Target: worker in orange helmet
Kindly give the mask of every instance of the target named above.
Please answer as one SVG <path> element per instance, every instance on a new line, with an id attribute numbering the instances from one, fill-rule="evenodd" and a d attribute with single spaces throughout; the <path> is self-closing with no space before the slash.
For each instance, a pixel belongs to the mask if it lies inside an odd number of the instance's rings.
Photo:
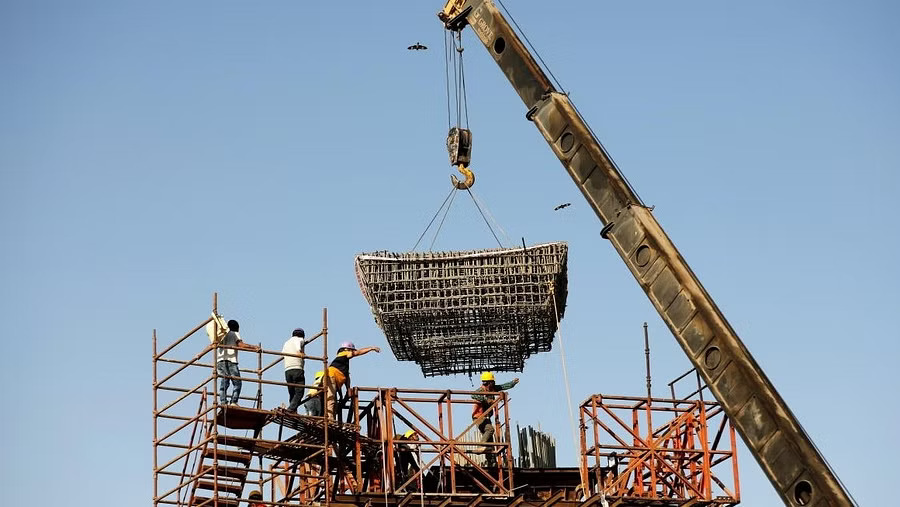
<path id="1" fill-rule="evenodd" d="M 380 348 L 376 347 L 365 347 L 358 350 L 351 341 L 342 342 L 335 358 L 328 367 L 328 374 L 329 380 L 327 388 L 325 391 L 325 402 L 328 412 L 331 417 L 335 417 L 335 398 L 338 390 L 345 387 L 349 390 L 350 386 L 350 358 L 357 357 L 372 352 L 380 353 Z"/>
<path id="2" fill-rule="evenodd" d="M 475 394 L 471 396 L 476 402 L 473 408 L 472 419 L 477 421 L 476 426 L 481 434 L 480 442 L 485 443 L 489 443 L 494 441 L 495 428 L 491 420 L 493 413 L 493 409 L 491 406 L 497 397 Z M 519 383 L 519 379 L 515 377 L 512 381 L 502 384 L 496 384 L 494 375 L 490 372 L 484 372 L 481 376 L 482 385 L 475 391 L 484 392 L 499 392 L 509 390 Z M 487 454 L 487 466 L 495 466 L 494 446 L 484 446 L 482 452 Z"/>
<path id="3" fill-rule="evenodd" d="M 265 503 L 262 503 L 263 497 L 260 491 L 256 490 L 251 491 L 248 497 L 250 501 L 248 503 L 248 507 L 265 507 Z"/>

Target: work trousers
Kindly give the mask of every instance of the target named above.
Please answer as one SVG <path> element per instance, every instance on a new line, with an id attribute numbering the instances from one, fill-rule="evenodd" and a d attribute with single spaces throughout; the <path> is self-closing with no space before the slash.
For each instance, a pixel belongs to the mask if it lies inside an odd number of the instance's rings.
<path id="1" fill-rule="evenodd" d="M 481 443 L 489 443 L 494 441 L 495 429 L 490 416 L 486 416 L 476 425 L 481 435 L 480 440 Z M 487 466 L 495 466 L 495 455 L 496 447 L 492 446 L 484 446 L 483 451 L 486 455 L 486 462 Z"/>
<path id="2" fill-rule="evenodd" d="M 227 389 L 230 382 L 233 386 L 232 395 L 230 403 L 234 404 L 238 403 L 242 385 L 240 378 L 239 368 L 237 363 L 226 360 L 222 360 L 217 362 L 216 366 L 218 375 L 222 376 L 220 383 L 219 396 L 219 403 L 225 404 L 229 403 L 227 395 Z M 235 379 L 224 378 L 229 376 Z"/>
<path id="3" fill-rule="evenodd" d="M 328 383 L 328 387 L 325 391 L 325 404 L 327 408 L 327 412 L 330 418 L 336 419 L 336 403 L 337 387 L 335 386 L 335 382 L 331 379 L 332 381 Z"/>
<path id="4" fill-rule="evenodd" d="M 305 391 L 305 387 L 296 387 L 288 384 L 287 388 L 289 393 L 289 405 L 287 411 L 296 412 L 302 400 Z M 289 384 L 305 384 L 305 377 L 304 370 L 299 368 L 285 370 L 285 381 Z"/>
<path id="5" fill-rule="evenodd" d="M 317 417 L 322 416 L 323 408 L 322 401 L 323 403 L 323 397 L 321 391 L 319 394 L 309 399 L 304 405 L 306 409 L 308 415 Z"/>

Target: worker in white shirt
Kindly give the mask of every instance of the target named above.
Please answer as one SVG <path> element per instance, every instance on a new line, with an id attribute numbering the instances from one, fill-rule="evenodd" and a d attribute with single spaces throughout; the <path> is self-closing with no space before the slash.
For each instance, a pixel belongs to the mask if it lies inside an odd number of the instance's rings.
<path id="1" fill-rule="evenodd" d="M 305 387 L 302 387 L 305 383 L 304 363 L 305 355 L 304 350 L 306 345 L 317 339 L 318 335 L 308 339 L 305 338 L 305 332 L 301 327 L 293 330 L 292 335 L 284 344 L 282 351 L 284 355 L 285 375 L 290 402 L 286 410 L 296 413 L 299 406 L 303 398 Z"/>

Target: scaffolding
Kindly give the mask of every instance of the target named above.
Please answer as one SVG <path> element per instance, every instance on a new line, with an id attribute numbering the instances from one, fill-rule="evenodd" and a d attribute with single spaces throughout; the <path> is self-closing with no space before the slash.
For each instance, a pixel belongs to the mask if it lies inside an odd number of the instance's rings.
<path id="1" fill-rule="evenodd" d="M 216 350 L 226 346 L 217 341 L 198 347 L 195 338 L 208 324 L 216 337 L 223 322 L 217 311 L 217 297 L 213 297 L 212 315 L 160 351 L 157 336 L 153 331 L 153 505 L 236 507 L 249 500 L 249 490 L 259 490 L 267 500 L 253 500 L 264 505 L 294 505 L 355 503 L 359 498 L 390 497 L 395 503 L 416 494 L 424 498 L 510 498 L 513 491 L 508 401 L 505 393 L 477 393 L 491 398 L 489 423 L 495 426 L 493 442 L 479 442 L 472 429 L 483 421 L 469 418 L 475 391 L 431 390 L 366 387 L 351 388 L 335 405 L 334 414 L 328 413 L 328 403 L 323 403 L 324 415 L 316 417 L 263 408 L 263 386 L 315 388 L 265 378 L 287 354 L 246 345 L 241 354 L 240 380 L 244 384 L 238 405 L 227 404 L 217 389 L 220 379 L 236 380 L 216 371 Z M 327 310 L 323 310 L 322 355 L 304 357 L 327 366 L 328 329 Z M 330 376 L 324 375 L 322 391 L 327 390 Z M 409 456 L 415 456 L 415 467 L 410 466 Z M 416 436 L 407 439 L 404 434 L 410 431 Z"/>
<path id="2" fill-rule="evenodd" d="M 196 342 L 188 340 L 210 324 L 214 336 L 219 336 L 222 321 L 214 294 L 211 316 L 160 351 L 156 331 L 153 332 L 153 505 L 204 506 L 237 506 L 243 501 L 247 487 L 272 493 L 266 505 L 295 505 L 294 501 L 329 501 L 332 486 L 329 471 L 337 465 L 330 449 L 342 441 L 357 435 L 355 426 L 335 421 L 327 411 L 320 417 L 300 417 L 263 409 L 263 385 L 288 387 L 289 383 L 264 379 L 264 374 L 282 362 L 286 353 L 245 346 L 242 353 L 244 358 L 253 357 L 253 368 L 240 367 L 240 378 L 221 375 L 216 367 L 216 350 L 227 347 L 214 340 L 188 359 L 178 357 L 188 346 L 196 350 Z M 239 401 L 250 406 L 230 405 L 220 398 L 217 386 L 222 378 L 257 386 L 250 397 L 243 388 Z M 319 356 L 305 355 L 305 359 L 327 365 L 327 310 L 323 310 L 323 328 L 315 337 L 321 337 L 323 354 Z M 316 434 L 316 438 L 300 438 L 304 432 Z M 309 389 L 311 385 L 289 384 L 293 387 Z M 328 388 L 329 379 L 326 375 L 324 389 Z"/>
<path id="3" fill-rule="evenodd" d="M 537 468 L 516 467 L 513 457 L 508 393 L 461 390 L 433 390 L 390 387 L 355 387 L 338 397 L 331 414 L 327 403 L 322 416 L 299 415 L 280 409 L 268 410 L 262 392 L 296 385 L 268 378 L 288 354 L 248 345 L 241 352 L 240 380 L 248 386 L 236 405 L 225 404 L 216 387 L 223 377 L 215 368 L 216 351 L 226 345 L 189 339 L 209 324 L 215 337 L 221 324 L 214 295 L 211 316 L 170 344 L 159 349 L 155 330 L 153 336 L 153 505 L 243 507 L 254 489 L 264 497 L 253 504 L 271 506 L 320 505 L 344 507 L 375 504 L 398 507 L 414 504 L 445 507 L 469 505 L 487 507 L 604 505 L 604 500 L 616 506 L 659 505 L 670 507 L 736 505 L 739 498 L 734 432 L 717 403 L 703 400 L 704 385 L 684 398 L 661 398 L 594 395 L 581 405 L 581 462 L 578 467 L 558 468 L 550 461 Z M 305 355 L 309 363 L 328 365 L 328 313 L 323 309 L 321 356 Z M 474 394 L 487 397 L 489 408 L 473 419 Z M 729 483 L 720 471 L 730 464 L 734 474 Z M 483 439 L 489 426 L 494 429 L 492 440 Z M 322 393 L 329 388 L 330 377 L 325 375 Z"/>
<path id="4" fill-rule="evenodd" d="M 740 502 L 735 431 L 719 403 L 702 399 L 705 388 L 697 375 L 698 388 L 684 398 L 676 398 L 674 385 L 696 371 L 691 370 L 670 383 L 672 398 L 614 396 L 597 394 L 590 397 L 580 405 L 581 449 L 581 466 L 585 492 L 592 498 L 617 501 L 616 505 L 644 505 L 651 501 L 653 505 L 680 506 L 734 506 Z"/>

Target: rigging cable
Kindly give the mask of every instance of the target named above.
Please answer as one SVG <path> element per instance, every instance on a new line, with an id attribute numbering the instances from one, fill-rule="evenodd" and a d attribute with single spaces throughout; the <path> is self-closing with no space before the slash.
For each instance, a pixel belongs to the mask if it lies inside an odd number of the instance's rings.
<path id="1" fill-rule="evenodd" d="M 458 50 L 459 54 L 460 91 L 462 102 L 462 106 L 464 110 L 465 125 L 467 130 L 469 127 L 469 123 L 467 103 L 467 98 L 464 66 L 463 53 L 464 49 L 462 45 L 461 36 L 461 31 L 458 35 L 459 39 L 459 46 Z"/>
<path id="2" fill-rule="evenodd" d="M 549 75 L 561 92 L 567 96 L 570 94 L 565 89 L 541 56 L 536 47 L 532 44 L 524 31 L 516 21 L 514 17 L 501 0 L 497 0 L 517 30 L 521 35 L 539 61 L 543 68 Z M 643 200 L 625 175 L 619 169 L 617 164 L 594 132 L 592 128 L 585 119 L 584 116 L 575 104 L 569 101 L 573 108 L 594 139 L 601 148 L 616 170 L 622 178 L 627 186 L 638 200 L 637 204 L 646 207 Z"/>
<path id="3" fill-rule="evenodd" d="M 448 55 L 449 47 L 447 41 L 449 32 L 445 30 L 444 33 L 444 43 L 445 65 L 445 82 L 447 106 L 447 112 L 448 130 L 452 127 L 451 120 L 451 104 L 450 93 L 449 70 L 449 59 Z"/>
<path id="4" fill-rule="evenodd" d="M 487 218 L 481 208 L 478 202 L 475 198 L 471 191 L 471 189 L 467 188 L 467 191 L 475 204 L 475 205 L 485 222 L 488 228 L 500 247 L 503 248 L 503 245 L 500 241 L 490 224 Z"/>
<path id="5" fill-rule="evenodd" d="M 580 443 L 576 427 L 575 419 L 572 402 L 572 398 L 566 360 L 565 357 L 566 356 L 560 326 L 560 320 L 555 292 L 552 284 L 550 290 L 550 296 L 553 301 L 554 313 L 557 324 L 556 336 L 557 335 L 560 347 L 560 355 L 564 382 L 568 407 L 571 430 L 576 452 L 580 447 Z M 582 458 L 578 452 L 576 462 Z M 587 491 L 583 494 L 587 495 Z"/>
<path id="6" fill-rule="evenodd" d="M 487 206 L 485 202 L 476 195 L 474 191 L 470 189 L 470 193 L 475 201 L 477 207 L 479 204 L 481 208 L 483 208 L 485 213 L 494 225 L 498 228 L 506 243 L 506 244 L 510 245 L 513 243 L 511 239 L 497 219 L 493 215 Z"/>
<path id="7" fill-rule="evenodd" d="M 451 197 L 444 214 L 436 230 L 431 243 L 429 247 L 429 251 L 431 251 L 444 222 L 449 212 L 456 195 L 456 193 L 452 190 L 456 190 L 454 186 L 451 191 Z"/>
<path id="8" fill-rule="evenodd" d="M 453 194 L 455 188 L 451 188 L 451 190 L 446 197 L 439 208 L 434 215 L 429 223 L 423 231 L 416 242 L 414 247 L 412 248 L 413 252 L 416 249 L 423 238 L 432 225 L 439 214 Z"/>

